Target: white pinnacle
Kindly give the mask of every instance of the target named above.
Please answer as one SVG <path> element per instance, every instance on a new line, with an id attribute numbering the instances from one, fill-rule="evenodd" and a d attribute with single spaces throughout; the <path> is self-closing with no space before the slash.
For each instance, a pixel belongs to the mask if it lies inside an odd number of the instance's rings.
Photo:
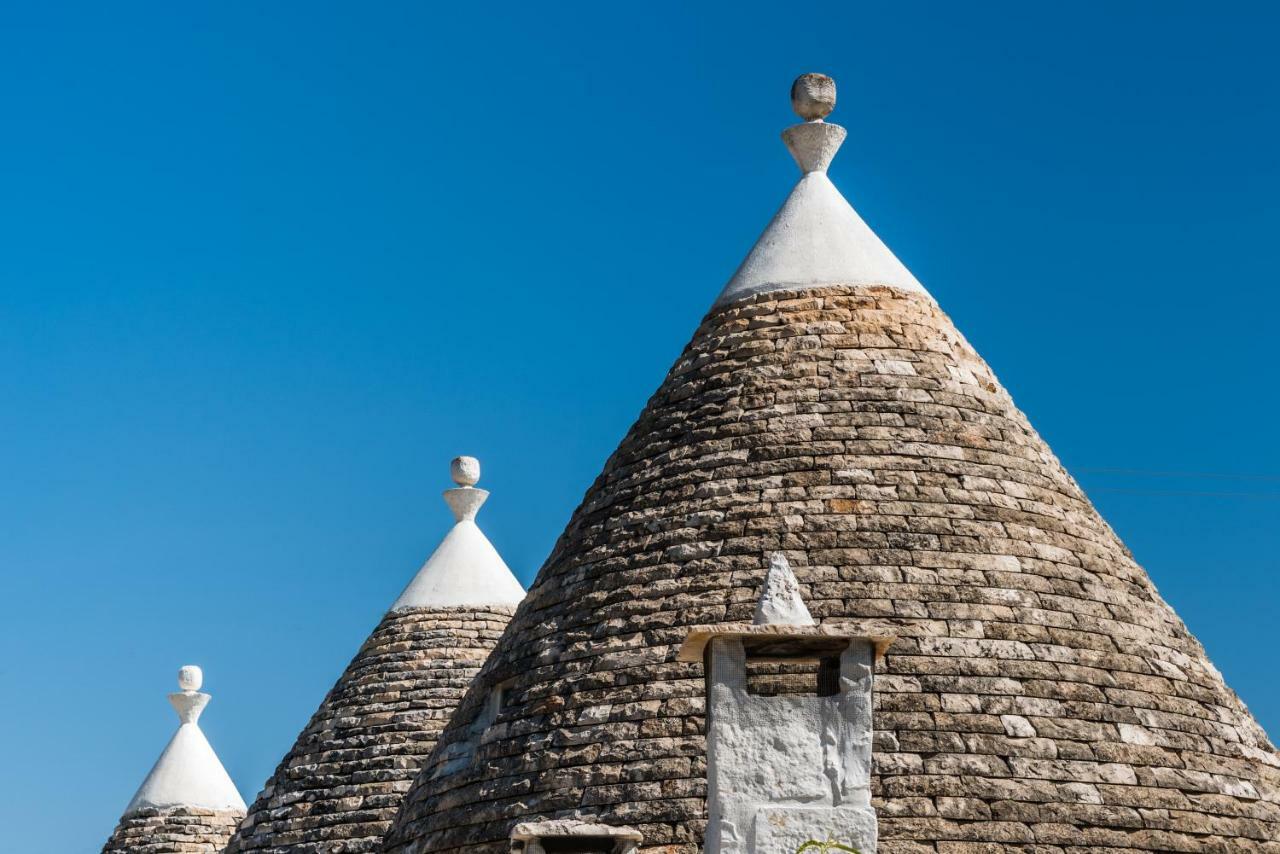
<path id="1" fill-rule="evenodd" d="M 480 476 L 480 463 L 475 457 L 461 456 L 451 462 L 451 477 L 458 487 L 444 491 L 444 497 L 454 516 L 455 524 L 391 607 L 391 611 L 425 607 L 450 607 L 519 604 L 526 592 L 496 550 L 475 522 L 476 515 L 489 496 L 488 491 L 475 488 Z"/>
<path id="2" fill-rule="evenodd" d="M 715 302 L 721 306 L 751 295 L 780 290 L 829 285 L 881 285 L 928 296 L 924 288 L 874 233 L 848 203 L 827 176 L 826 170 L 846 136 L 845 128 L 823 121 L 835 106 L 835 83 L 826 75 L 806 74 L 796 80 L 792 88 L 792 108 L 807 121 L 784 130 L 782 138 L 804 174 Z"/>
<path id="3" fill-rule="evenodd" d="M 179 727 L 125 810 L 126 816 L 147 808 L 194 807 L 213 810 L 245 811 L 247 806 L 198 725 L 198 719 L 212 697 L 199 691 L 203 678 L 201 668 L 189 664 L 180 669 L 178 682 L 181 691 L 168 696 L 181 721 Z"/>
<path id="4" fill-rule="evenodd" d="M 813 625 L 814 621 L 800 595 L 799 584 L 785 556 L 780 553 L 772 553 L 770 557 L 770 564 L 757 603 L 753 620 L 754 625 Z"/>

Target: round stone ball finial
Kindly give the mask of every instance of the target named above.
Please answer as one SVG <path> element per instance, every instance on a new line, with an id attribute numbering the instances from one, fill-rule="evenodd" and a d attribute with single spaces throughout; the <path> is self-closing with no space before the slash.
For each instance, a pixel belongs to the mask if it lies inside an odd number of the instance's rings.
<path id="1" fill-rule="evenodd" d="M 189 692 L 197 691 L 202 687 L 203 679 L 202 671 L 200 667 L 193 665 L 187 665 L 180 668 L 178 675 L 178 683 L 179 687 L 182 691 Z"/>
<path id="2" fill-rule="evenodd" d="M 832 112 L 836 103 L 836 89 L 834 80 L 826 75 L 815 73 L 807 73 L 796 78 L 791 89 L 791 100 L 793 109 L 800 117 L 809 122 L 821 121 Z"/>
<path id="3" fill-rule="evenodd" d="M 478 481 L 480 477 L 480 464 L 477 458 L 469 456 L 459 456 L 451 462 L 451 478 L 459 487 L 473 487 Z"/>

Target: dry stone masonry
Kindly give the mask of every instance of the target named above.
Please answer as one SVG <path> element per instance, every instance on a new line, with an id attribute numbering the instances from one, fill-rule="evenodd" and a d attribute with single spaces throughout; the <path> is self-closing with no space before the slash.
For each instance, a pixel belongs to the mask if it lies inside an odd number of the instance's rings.
<path id="1" fill-rule="evenodd" d="M 480 476 L 479 462 L 470 456 L 454 459 L 450 470 L 457 487 L 444 492 L 445 497 L 456 523 L 406 588 L 349 665 L 264 788 L 227 849 L 227 853 L 349 854 L 376 850 L 411 783 L 446 722 L 508 622 L 523 589 L 474 521 L 489 493 L 474 487 Z"/>
<path id="2" fill-rule="evenodd" d="M 749 623 L 768 553 L 780 552 L 794 570 L 818 633 L 861 621 L 868 639 L 894 637 L 875 676 L 871 787 L 881 854 L 1083 854 L 1087 851 L 1280 852 L 1280 757 L 1184 626 L 936 302 L 845 201 L 825 174 L 845 131 L 823 121 L 836 99 L 830 78 L 805 76 L 793 88 L 793 105 L 804 120 L 783 135 L 803 175 L 587 494 L 410 793 L 384 847 L 395 854 L 500 851 L 513 823 L 576 818 L 640 831 L 640 850 L 671 854 L 721 846 L 723 827 L 708 832 L 706 665 L 681 653 L 707 623 Z M 485 698 L 501 683 L 505 702 L 467 763 L 445 761 L 475 725 Z M 818 841 L 871 846 L 875 838 L 851 818 L 842 840 L 838 822 L 814 821 Z M 777 854 L 796 840 L 750 841 L 729 850 Z M 840 677 L 851 678 L 858 663 L 841 659 Z M 711 689 L 734 678 L 713 671 Z"/>
<path id="3" fill-rule="evenodd" d="M 753 296 L 711 312 L 584 499 L 475 686 L 442 736 L 442 749 L 460 736 L 493 683 L 510 679 L 510 699 L 471 766 L 445 775 L 429 760 L 388 839 L 389 852 L 499 851 L 517 821 L 574 816 L 634 827 L 643 834 L 642 851 L 695 852 L 704 840 L 707 794 L 703 667 L 676 660 L 677 647 L 698 623 L 750 622 L 769 551 L 786 554 L 818 621 L 878 620 L 896 637 L 876 675 L 873 791 L 882 854 L 1082 854 L 1086 851 L 1278 852 L 1280 844 L 1280 757 L 1195 641 L 975 353 L 931 299 L 894 288 L 827 286 Z"/>
<path id="4" fill-rule="evenodd" d="M 825 174 L 846 133 L 826 120 L 837 100 L 833 80 L 803 75 L 791 91 L 800 122 L 782 135 L 803 174 L 577 508 L 526 596 L 473 520 L 485 497 L 474 458 L 455 459 L 447 500 L 457 522 L 352 662 L 270 780 L 226 849 L 227 854 L 435 853 L 792 854 L 809 839 L 875 854 L 1280 854 L 1280 756 L 1197 642 L 937 303 L 850 206 Z M 133 804 L 106 848 L 110 852 L 215 851 L 230 822 L 206 803 L 173 801 Z"/>
<path id="5" fill-rule="evenodd" d="M 217 811 L 191 807 L 173 807 L 161 809 L 142 809 L 122 818 L 103 850 L 103 854 L 216 854 L 223 851 L 231 835 L 244 816 L 244 810 Z"/>
<path id="6" fill-rule="evenodd" d="M 227 852 L 240 852 L 334 852 L 375 851 L 401 800 L 456 704 L 466 690 L 511 616 L 510 608 L 486 608 L 420 608 L 388 613 L 354 658 L 255 801 Z"/>

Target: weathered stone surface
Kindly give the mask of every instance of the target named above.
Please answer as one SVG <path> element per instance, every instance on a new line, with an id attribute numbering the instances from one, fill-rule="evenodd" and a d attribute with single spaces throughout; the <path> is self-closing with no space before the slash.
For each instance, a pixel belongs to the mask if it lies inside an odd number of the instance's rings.
<path id="1" fill-rule="evenodd" d="M 876 847 L 876 818 L 870 804 L 871 713 L 873 645 L 867 640 L 849 640 L 837 659 L 834 682 L 824 694 L 814 671 L 809 669 L 801 685 L 798 680 L 780 694 L 758 695 L 750 689 L 749 659 L 740 636 L 713 639 L 709 648 L 707 757 L 708 763 L 708 824 L 704 844 L 706 854 L 737 854 L 741 852 L 794 851 L 809 838 L 831 839 L 856 847 L 861 854 L 874 854 Z M 760 670 L 769 673 L 769 661 Z"/>
<path id="2" fill-rule="evenodd" d="M 815 73 L 808 73 L 798 76 L 792 85 L 791 92 L 792 107 L 796 114 L 807 121 L 817 121 L 823 119 L 832 112 L 836 103 L 836 88 L 834 80 L 827 75 Z"/>
<path id="3" fill-rule="evenodd" d="M 415 608 L 388 613 L 347 668 L 249 810 L 226 852 L 269 852 L 273 854 L 351 854 L 376 850 L 420 766 L 433 747 L 437 736 L 509 620 L 511 609 L 494 607 Z"/>
<path id="4" fill-rule="evenodd" d="M 1280 852 L 1280 757 L 1197 643 L 949 320 L 925 297 L 879 287 L 828 287 L 752 296 L 712 311 L 586 496 L 413 788 L 386 842 L 391 852 L 501 851 L 515 822 L 576 816 L 639 829 L 646 852 L 695 852 L 706 828 L 704 684 L 701 663 L 676 661 L 676 652 L 691 626 L 750 620 L 769 551 L 786 554 L 815 620 L 876 619 L 892 622 L 897 638 L 877 672 L 872 786 L 882 854 L 1082 854 L 1087 851 Z M 499 683 L 508 699 L 479 738 L 473 726 Z"/>
<path id="5" fill-rule="evenodd" d="M 512 854 L 546 854 L 546 845 L 570 840 L 581 842 L 591 841 L 603 848 L 607 845 L 611 854 L 634 854 L 641 839 L 641 834 L 633 828 L 615 826 L 569 819 L 517 824 L 510 833 Z"/>
<path id="6" fill-rule="evenodd" d="M 244 813 L 240 811 L 218 811 L 189 807 L 149 808 L 136 811 L 122 818 L 104 847 L 103 854 L 217 854 L 223 850 Z"/>
<path id="7" fill-rule="evenodd" d="M 783 554 L 770 555 L 769 567 L 753 617 L 753 623 L 757 625 L 790 625 L 809 626 L 815 623 L 800 595 L 799 585 Z"/>

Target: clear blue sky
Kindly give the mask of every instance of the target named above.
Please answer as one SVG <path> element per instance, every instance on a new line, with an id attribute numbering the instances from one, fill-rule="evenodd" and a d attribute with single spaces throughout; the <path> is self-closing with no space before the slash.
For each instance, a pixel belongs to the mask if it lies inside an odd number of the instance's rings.
<path id="1" fill-rule="evenodd" d="M 247 800 L 251 799 L 365 636 L 447 528 L 447 460 L 460 452 L 480 456 L 492 497 L 480 520 L 511 566 L 528 582 L 582 494 L 796 177 L 777 134 L 790 120 L 787 87 L 804 70 L 834 74 L 849 140 L 832 170 L 836 183 L 957 321 L 1272 734 L 1280 733 L 1274 642 L 1280 546 L 1280 455 L 1275 368 L 1280 177 L 1274 4 L 819 4 L 802 12 L 773 5 L 343 3 L 9 4 L 0 19 L 0 759 L 5 848 L 37 854 L 99 847 L 176 724 L 165 698 L 182 663 L 202 664 L 213 699 L 204 726 Z"/>

